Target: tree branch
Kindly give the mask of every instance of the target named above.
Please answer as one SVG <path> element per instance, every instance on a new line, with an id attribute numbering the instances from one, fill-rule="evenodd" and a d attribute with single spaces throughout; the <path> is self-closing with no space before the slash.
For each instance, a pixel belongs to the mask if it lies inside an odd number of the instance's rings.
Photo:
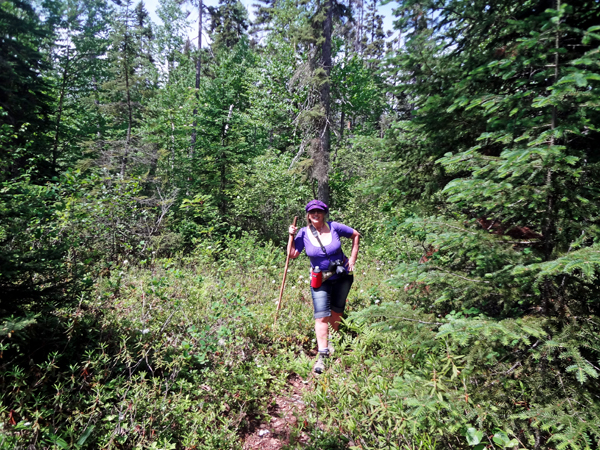
<path id="1" fill-rule="evenodd" d="M 446 271 L 442 268 L 437 266 L 427 266 L 433 269 L 435 269 L 447 274 L 460 278 L 467 281 L 474 282 L 490 284 L 490 281 L 472 279 L 450 272 Z"/>

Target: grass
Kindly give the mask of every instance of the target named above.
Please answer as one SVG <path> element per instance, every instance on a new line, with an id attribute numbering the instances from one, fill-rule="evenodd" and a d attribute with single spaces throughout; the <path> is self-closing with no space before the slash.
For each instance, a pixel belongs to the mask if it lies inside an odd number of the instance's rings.
<path id="1" fill-rule="evenodd" d="M 81 296 L 77 307 L 55 309 L 49 314 L 7 320 L 0 325 L 0 449 L 241 449 L 244 437 L 260 423 L 268 421 L 274 398 L 286 392 L 292 374 L 311 380 L 303 391 L 304 415 L 290 431 L 289 449 L 422 449 L 547 448 L 555 442 L 572 449 L 598 447 L 586 444 L 599 436 L 595 379 L 584 385 L 572 371 L 579 350 L 568 350 L 568 336 L 585 332 L 591 347 L 597 348 L 597 329 L 574 324 L 572 329 L 545 342 L 540 326 L 532 316 L 519 321 L 482 317 L 436 316 L 421 311 L 432 306 L 437 294 L 421 289 L 410 294 L 385 282 L 396 262 L 382 260 L 386 246 L 363 245 L 344 322 L 334 338 L 336 353 L 324 375 L 313 379 L 311 370 L 316 352 L 306 257 L 291 262 L 282 308 L 276 326 L 273 322 L 284 261 L 283 251 L 246 234 L 220 242 L 202 242 L 190 256 L 158 259 L 152 256 L 133 265 L 123 261 L 112 265 L 112 272 L 97 280 L 92 291 Z M 404 258 L 414 261 L 415 255 L 403 248 Z M 401 243 L 387 243 L 397 249 Z"/>
<path id="2" fill-rule="evenodd" d="M 273 322 L 284 260 L 281 251 L 269 245 L 256 248 L 251 236 L 245 236 L 232 245 L 204 244 L 191 256 L 167 259 L 152 259 L 135 266 L 124 262 L 108 276 L 97 281 L 92 295 L 83 298 L 77 308 L 56 310 L 53 314 L 37 318 L 31 326 L 2 339 L 0 416 L 2 424 L 1 448 L 12 449 L 33 445 L 39 448 L 200 448 L 212 449 L 241 448 L 241 436 L 265 415 L 273 397 L 285 389 L 288 376 L 294 373 L 306 378 L 310 375 L 316 347 L 306 257 L 291 262 L 281 311 L 276 326 Z M 356 275 L 348 306 L 349 314 L 367 306 L 393 300 L 399 293 L 382 282 L 390 274 L 384 263 L 371 258 Z M 316 426 L 320 412 L 310 409 L 307 421 L 313 445 L 323 448 L 345 448 L 350 440 L 344 433 L 322 436 Z M 341 336 L 357 336 L 356 330 L 342 328 Z"/>

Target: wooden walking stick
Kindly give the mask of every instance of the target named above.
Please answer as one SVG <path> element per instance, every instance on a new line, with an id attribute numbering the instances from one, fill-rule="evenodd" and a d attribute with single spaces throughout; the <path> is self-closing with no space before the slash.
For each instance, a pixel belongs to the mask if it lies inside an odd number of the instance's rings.
<path id="1" fill-rule="evenodd" d="M 275 326 L 277 319 L 278 313 L 281 307 L 282 302 L 282 298 L 286 280 L 290 255 L 289 251 L 287 253 L 285 267 L 281 286 L 280 291 L 277 307 L 275 314 L 274 325 Z M 294 236 L 290 234 L 289 237 L 287 248 L 289 248 L 294 237 Z M 295 227 L 297 222 L 298 216 L 294 216 L 293 225 Z"/>

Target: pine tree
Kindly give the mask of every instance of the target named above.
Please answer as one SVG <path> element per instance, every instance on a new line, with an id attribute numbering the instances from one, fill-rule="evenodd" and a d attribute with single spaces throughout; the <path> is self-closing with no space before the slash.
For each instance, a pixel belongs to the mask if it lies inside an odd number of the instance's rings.
<path id="1" fill-rule="evenodd" d="M 102 123 L 97 102 L 98 81 L 106 78 L 106 64 L 104 59 L 108 46 L 105 39 L 105 31 L 108 27 L 107 18 L 110 14 L 110 9 L 104 0 L 79 3 L 54 4 L 57 8 L 52 14 L 55 41 L 49 56 L 53 69 L 50 73 L 56 100 L 51 118 L 52 126 L 50 133 L 52 157 L 52 171 L 57 173 L 72 165 L 83 156 L 83 143 L 101 133 Z"/>
<path id="2" fill-rule="evenodd" d="M 159 47 L 159 53 L 162 59 L 161 63 L 166 69 L 169 75 L 173 72 L 176 66 L 177 62 L 184 50 L 184 45 L 189 27 L 187 18 L 188 14 L 182 10 L 181 6 L 177 0 L 160 0 L 157 13 L 163 24 L 157 27 L 156 40 Z"/>
<path id="3" fill-rule="evenodd" d="M 122 5 L 114 23 L 108 55 L 111 66 L 112 78 L 103 84 L 102 88 L 105 100 L 101 101 L 101 106 L 112 125 L 111 134 L 113 138 L 111 145 L 106 148 L 100 162 L 103 166 L 117 169 L 121 177 L 125 176 L 132 161 L 138 160 L 145 161 L 148 155 L 146 150 L 138 147 L 139 142 L 135 135 L 135 129 L 139 122 L 144 104 L 144 100 L 156 87 L 157 74 L 152 53 L 152 47 L 149 42 L 153 35 L 147 14 L 141 2 L 135 9 L 129 0 Z"/>
<path id="4" fill-rule="evenodd" d="M 239 0 L 219 0 L 219 5 L 216 7 L 209 6 L 208 9 L 210 16 L 210 32 L 213 48 L 232 48 L 246 35 L 249 26 L 247 10 Z"/>
<path id="5" fill-rule="evenodd" d="M 0 3 L 0 131 L 2 138 L 3 154 L 0 160 L 0 180 L 6 180 L 17 176 L 33 168 L 42 178 L 50 175 L 51 158 L 42 134 L 46 128 L 46 118 L 50 111 L 51 99 L 48 95 L 49 85 L 43 74 L 50 67 L 40 51 L 47 34 L 30 3 L 17 0 L 11 0 Z M 36 142 L 31 141 L 37 136 Z"/>
<path id="6" fill-rule="evenodd" d="M 247 40 L 243 38 L 231 51 L 224 48 L 216 54 L 217 59 L 211 67 L 211 76 L 202 80 L 200 91 L 201 101 L 198 114 L 198 128 L 202 131 L 198 132 L 197 150 L 192 161 L 194 178 L 192 191 L 211 195 L 219 209 L 222 218 L 228 217 L 231 200 L 232 187 L 235 186 L 237 177 L 243 173 L 243 164 L 255 154 L 256 148 L 250 145 L 251 128 L 245 126 L 249 104 L 248 99 L 249 70 L 254 63 L 254 57 L 249 48 Z M 238 175 L 238 169 L 242 172 Z"/>
<path id="7" fill-rule="evenodd" d="M 307 66 L 308 72 L 302 75 L 304 85 L 309 87 L 309 95 L 306 109 L 300 114 L 300 119 L 303 125 L 303 130 L 309 143 L 311 162 L 310 172 L 312 177 L 317 183 L 316 197 L 327 203 L 330 201 L 329 173 L 330 167 L 331 131 L 331 81 L 330 76 L 333 65 L 333 48 L 332 43 L 334 20 L 343 18 L 348 13 L 343 5 L 332 0 L 319 1 L 309 5 L 308 16 L 302 26 L 297 28 L 297 42 L 309 52 Z M 304 149 L 302 145 L 295 160 L 301 155 Z"/>
<path id="8" fill-rule="evenodd" d="M 401 93 L 409 97 L 413 107 L 409 120 L 396 123 L 393 137 L 398 151 L 392 182 L 409 198 L 421 198 L 428 214 L 409 217 L 399 229 L 423 250 L 399 266 L 395 282 L 407 291 L 412 306 L 434 314 L 446 322 L 436 336 L 466 353 L 470 380 L 498 379 L 497 388 L 471 396 L 474 402 L 489 401 L 496 407 L 486 418 L 477 411 L 467 412 L 488 431 L 502 423 L 533 448 L 559 447 L 586 448 L 597 446 L 598 431 L 595 423 L 598 368 L 592 361 L 597 360 L 598 289 L 596 279 L 600 265 L 597 246 L 597 157 L 594 151 L 600 139 L 597 127 L 600 86 L 597 25 L 600 9 L 594 2 L 497 2 L 493 3 L 448 1 L 441 3 L 404 2 L 400 23 L 406 34 L 408 51 L 399 54 Z M 520 367 L 519 377 L 526 378 L 533 384 L 527 409 L 515 414 L 515 405 L 505 401 L 516 385 L 514 369 Z M 493 371 L 479 370 L 488 357 L 496 366 Z"/>
<path id="9" fill-rule="evenodd" d="M 364 49 L 364 55 L 369 58 L 377 59 L 379 60 L 383 58 L 385 50 L 385 40 L 386 36 L 383 29 L 383 16 L 378 13 L 377 7 L 378 3 L 377 0 L 372 0 L 368 6 L 366 18 L 366 25 L 361 47 Z"/>

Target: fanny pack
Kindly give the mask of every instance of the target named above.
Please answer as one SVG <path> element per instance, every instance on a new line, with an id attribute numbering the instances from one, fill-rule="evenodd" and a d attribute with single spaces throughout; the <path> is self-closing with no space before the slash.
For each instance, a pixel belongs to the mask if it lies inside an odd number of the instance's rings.
<path id="1" fill-rule="evenodd" d="M 324 253 L 329 261 L 329 265 L 327 271 L 323 273 L 323 281 L 335 274 L 343 276 L 349 274 L 346 265 L 349 259 L 342 253 L 342 260 L 331 261 L 331 260 L 326 250 L 319 237 L 319 234 L 315 227 L 310 223 L 309 227 L 313 235 L 316 239 L 319 244 L 321 249 Z"/>

